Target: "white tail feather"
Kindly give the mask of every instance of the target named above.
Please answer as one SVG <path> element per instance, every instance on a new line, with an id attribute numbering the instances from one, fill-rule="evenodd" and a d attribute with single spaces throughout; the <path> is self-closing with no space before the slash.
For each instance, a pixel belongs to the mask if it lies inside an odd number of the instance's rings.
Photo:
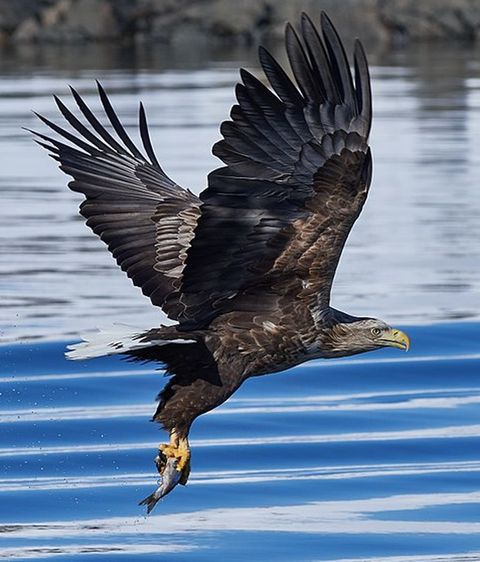
<path id="1" fill-rule="evenodd" d="M 81 342 L 67 346 L 68 351 L 65 355 L 68 359 L 75 360 L 83 360 L 105 356 L 121 354 L 140 349 L 168 344 L 171 340 L 154 340 L 142 341 L 141 337 L 144 333 L 141 329 L 134 332 L 126 332 L 126 326 L 114 326 L 106 329 L 83 335 Z M 175 339 L 175 343 L 193 343 L 195 340 Z"/>

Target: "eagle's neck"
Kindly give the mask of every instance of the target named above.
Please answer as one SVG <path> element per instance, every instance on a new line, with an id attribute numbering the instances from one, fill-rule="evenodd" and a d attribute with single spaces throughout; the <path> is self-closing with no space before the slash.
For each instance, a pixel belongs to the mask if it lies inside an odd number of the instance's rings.
<path id="1" fill-rule="evenodd" d="M 308 358 L 330 358 L 350 355 L 358 353 L 360 351 L 344 348 L 339 348 L 332 343 L 338 339 L 333 337 L 343 325 L 353 323 L 361 319 L 331 307 L 326 307 L 312 311 L 312 317 L 314 328 L 311 333 L 308 341 L 305 342 L 305 353 Z"/>

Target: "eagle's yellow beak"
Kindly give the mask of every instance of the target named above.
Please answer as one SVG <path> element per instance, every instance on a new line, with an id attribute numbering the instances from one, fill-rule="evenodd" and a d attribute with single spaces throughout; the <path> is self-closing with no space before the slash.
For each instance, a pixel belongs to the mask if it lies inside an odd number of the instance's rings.
<path id="1" fill-rule="evenodd" d="M 408 351 L 410 347 L 410 339 L 405 333 L 398 329 L 392 328 L 389 332 L 388 331 L 382 339 L 385 345 L 402 349 Z"/>

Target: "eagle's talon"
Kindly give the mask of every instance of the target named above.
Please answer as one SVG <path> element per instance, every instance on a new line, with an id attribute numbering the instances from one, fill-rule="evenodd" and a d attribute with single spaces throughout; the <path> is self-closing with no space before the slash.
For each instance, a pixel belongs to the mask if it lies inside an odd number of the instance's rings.
<path id="1" fill-rule="evenodd" d="M 162 475 L 167 463 L 167 458 L 163 452 L 159 449 L 159 451 L 157 455 L 154 460 L 155 464 L 160 475 Z"/>
<path id="2" fill-rule="evenodd" d="M 169 457 L 172 458 L 177 459 L 177 471 L 183 472 L 186 467 L 189 471 L 190 459 L 190 451 L 188 444 L 182 443 L 178 445 L 172 443 L 168 444 L 161 444 L 159 447 L 159 451 L 157 457 L 155 458 L 155 462 L 161 475 Z"/>
<path id="3" fill-rule="evenodd" d="M 188 460 L 188 464 L 183 468 L 181 477 L 178 483 L 184 486 L 187 484 L 190 473 L 190 463 Z"/>
<path id="4" fill-rule="evenodd" d="M 159 456 L 160 454 L 166 457 L 177 457 L 178 455 L 178 450 L 177 446 L 171 443 L 167 444 L 163 444 L 159 445 Z"/>

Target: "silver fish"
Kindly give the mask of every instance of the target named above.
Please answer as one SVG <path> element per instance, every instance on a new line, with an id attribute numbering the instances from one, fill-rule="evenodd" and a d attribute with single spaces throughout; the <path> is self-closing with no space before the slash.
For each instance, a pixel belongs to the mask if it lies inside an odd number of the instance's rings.
<path id="1" fill-rule="evenodd" d="M 150 513 L 160 499 L 169 493 L 179 482 L 182 476 L 182 472 L 177 469 L 178 460 L 173 457 L 168 457 L 162 467 L 162 471 L 158 488 L 150 495 L 141 501 L 139 505 L 147 505 L 147 514 Z"/>

